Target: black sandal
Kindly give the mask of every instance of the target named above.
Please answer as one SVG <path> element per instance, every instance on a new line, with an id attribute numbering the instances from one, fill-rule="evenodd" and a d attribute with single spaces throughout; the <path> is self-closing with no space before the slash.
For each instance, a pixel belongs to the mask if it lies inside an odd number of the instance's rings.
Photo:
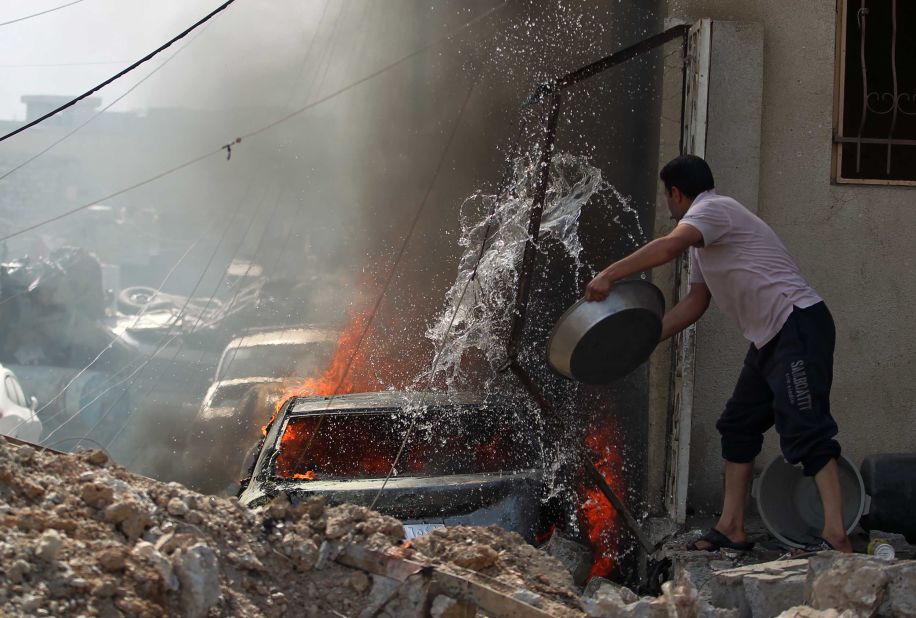
<path id="1" fill-rule="evenodd" d="M 693 551 L 700 551 L 715 552 L 724 548 L 739 551 L 748 551 L 754 548 L 754 542 L 735 542 L 714 528 L 711 528 L 701 537 L 691 542 L 687 545 L 687 549 Z M 709 546 L 705 548 L 701 548 L 696 545 L 700 541 L 705 541 Z"/>
<path id="2" fill-rule="evenodd" d="M 814 536 L 814 542 L 805 546 L 803 551 L 807 554 L 811 554 L 818 553 L 822 551 L 828 551 L 835 550 L 835 547 L 828 541 L 819 536 Z"/>

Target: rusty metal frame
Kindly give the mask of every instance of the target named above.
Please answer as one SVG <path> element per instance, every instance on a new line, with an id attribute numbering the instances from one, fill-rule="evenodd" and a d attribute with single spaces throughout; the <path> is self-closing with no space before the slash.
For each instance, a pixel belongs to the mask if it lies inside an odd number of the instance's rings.
<path id="1" fill-rule="evenodd" d="M 539 237 L 539 231 L 549 180 L 551 159 L 554 151 L 557 126 L 563 102 L 562 95 L 564 90 L 602 72 L 674 40 L 681 39 L 685 58 L 690 25 L 681 24 L 539 86 L 526 101 L 526 105 L 538 103 L 547 98 L 542 114 L 543 136 L 540 153 L 538 178 L 533 200 L 513 311 L 506 359 L 501 371 L 510 369 L 541 410 L 548 422 L 555 426 L 560 423 L 559 416 L 538 385 L 518 360 L 524 330 Z M 577 455 L 586 473 L 619 513 L 647 555 L 654 552 L 655 547 L 642 531 L 631 512 L 606 481 L 583 444 L 578 444 Z M 682 135 L 681 150 L 685 147 Z M 683 74 L 686 81 L 686 63 Z M 682 126 L 684 116 L 682 100 Z"/>
<path id="2" fill-rule="evenodd" d="M 533 273 L 540 226 L 549 178 L 550 165 L 555 143 L 557 125 L 563 102 L 562 93 L 568 88 L 624 62 L 680 38 L 685 48 L 690 25 L 680 24 L 653 36 L 539 86 L 525 103 L 529 105 L 540 102 L 549 95 L 542 117 L 544 130 L 539 163 L 540 167 L 538 182 L 535 189 L 528 229 L 528 239 L 525 245 L 513 313 L 513 321 L 508 342 L 506 368 L 517 359 L 526 319 L 531 277 Z"/>

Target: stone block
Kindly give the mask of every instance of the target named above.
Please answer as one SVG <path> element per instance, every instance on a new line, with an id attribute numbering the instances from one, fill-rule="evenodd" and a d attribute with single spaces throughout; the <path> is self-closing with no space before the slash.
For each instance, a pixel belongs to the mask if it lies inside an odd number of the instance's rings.
<path id="1" fill-rule="evenodd" d="M 709 586 L 710 580 L 715 573 L 724 571 L 739 566 L 738 559 L 727 556 L 720 552 L 676 551 L 669 556 L 672 561 L 671 578 L 675 580 L 679 578 L 682 573 L 686 573 L 699 591 L 700 598 L 710 600 L 711 596 Z"/>
<path id="2" fill-rule="evenodd" d="M 745 576 L 744 581 L 745 596 L 753 618 L 768 618 L 804 602 L 804 592 L 806 576 L 805 571 L 797 572 L 788 571 L 780 574 L 762 573 Z"/>
<path id="3" fill-rule="evenodd" d="M 808 565 L 806 559 L 769 562 L 755 565 L 749 565 L 720 571 L 713 573 L 707 584 L 709 602 L 716 607 L 736 609 L 740 616 L 747 618 L 770 617 L 804 602 L 805 594 L 805 582 Z"/>
<path id="4" fill-rule="evenodd" d="M 833 609 L 821 610 L 815 609 L 809 606 L 801 605 L 786 610 L 779 614 L 776 618 L 858 618 L 855 613 L 850 610 L 846 610 L 842 612 Z"/>
<path id="5" fill-rule="evenodd" d="M 892 563 L 885 568 L 888 576 L 887 592 L 884 603 L 881 608 L 880 615 L 893 616 L 897 618 L 916 618 L 916 562 L 912 561 Z"/>
<path id="6" fill-rule="evenodd" d="M 589 575 L 592 562 L 592 553 L 587 545 L 567 538 L 555 532 L 546 543 L 538 548 L 557 558 L 570 573 L 576 586 L 583 586 Z"/>
<path id="7" fill-rule="evenodd" d="M 810 557 L 805 587 L 805 593 L 808 604 L 816 609 L 824 609 L 851 610 L 862 616 L 874 616 L 885 601 L 889 579 L 887 562 L 870 556 L 832 552 L 822 552 Z"/>

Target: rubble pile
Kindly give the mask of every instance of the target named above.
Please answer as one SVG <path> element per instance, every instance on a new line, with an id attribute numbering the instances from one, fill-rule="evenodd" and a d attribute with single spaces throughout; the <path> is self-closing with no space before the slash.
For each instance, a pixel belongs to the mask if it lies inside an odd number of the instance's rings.
<path id="1" fill-rule="evenodd" d="M 0 588 L 0 615 L 155 616 L 167 615 L 204 616 L 212 611 L 225 616 L 279 616 L 292 606 L 305 615 L 325 615 L 333 609 L 350 615 L 364 605 L 368 591 L 367 576 L 328 560 L 327 539 L 332 535 L 338 540 L 389 546 L 402 540 L 401 525 L 395 520 L 367 512 L 360 525 L 342 526 L 341 509 L 327 509 L 319 499 L 291 508 L 287 505 L 270 505 L 260 513 L 241 507 L 236 501 L 197 494 L 176 483 L 165 484 L 131 474 L 111 463 L 101 450 L 68 456 L 0 442 L 0 566 L 9 585 Z"/>
<path id="2" fill-rule="evenodd" d="M 73 456 L 0 441 L 0 570 L 7 584 L 0 588 L 0 615 L 139 616 L 205 616 L 356 615 L 377 605 L 376 616 L 400 615 L 398 594 L 410 596 L 410 586 L 391 588 L 392 581 L 368 570 L 344 566 L 338 557 L 345 548 L 355 546 L 380 555 L 386 550 L 414 561 L 428 561 L 458 569 L 477 567 L 515 588 L 531 583 L 539 592 L 572 602 L 569 615 L 578 615 L 576 594 L 560 571 L 538 565 L 547 557 L 517 538 L 487 530 L 469 552 L 460 528 L 455 539 L 418 543 L 429 554 L 411 550 L 405 542 L 401 522 L 355 505 L 329 507 L 318 497 L 293 506 L 283 495 L 258 510 L 247 509 L 233 499 L 200 495 L 176 483 L 163 483 L 130 473 L 99 451 L 81 451 Z M 435 613 L 446 615 L 452 600 L 440 595 Z M 401 607 L 422 601 L 422 596 L 399 603 Z"/>
<path id="3" fill-rule="evenodd" d="M 665 583 L 659 598 L 641 597 L 605 579 L 582 598 L 558 559 L 526 544 L 520 536 L 497 528 L 455 527 L 436 530 L 406 543 L 401 522 L 355 505 L 327 507 L 320 497 L 293 504 L 282 494 L 260 509 L 247 509 L 234 500 L 197 494 L 176 483 L 163 483 L 129 473 L 100 451 L 82 451 L 73 456 L 0 441 L 0 569 L 5 583 L 0 588 L 0 615 L 21 616 L 285 616 L 434 616 L 487 615 L 588 617 L 727 617 L 772 615 L 785 610 L 784 617 L 916 616 L 916 563 L 826 552 L 804 560 L 787 560 L 717 572 L 697 589 L 687 569 L 680 569 L 674 582 Z"/>
<path id="4" fill-rule="evenodd" d="M 435 529 L 413 540 L 411 546 L 414 551 L 412 558 L 426 563 L 466 569 L 487 577 L 494 578 L 524 590 L 528 594 L 522 595 L 529 604 L 537 605 L 539 598 L 550 599 L 575 609 L 582 609 L 583 606 L 570 574 L 558 559 L 526 543 L 517 533 L 504 530 L 496 526 L 480 527 L 457 526 Z"/>

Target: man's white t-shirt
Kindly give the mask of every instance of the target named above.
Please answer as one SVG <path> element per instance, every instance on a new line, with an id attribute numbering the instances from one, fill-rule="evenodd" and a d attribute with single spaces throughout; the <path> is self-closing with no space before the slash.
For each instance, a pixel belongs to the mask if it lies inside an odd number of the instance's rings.
<path id="1" fill-rule="evenodd" d="M 796 306 L 802 309 L 816 304 L 822 300 L 801 274 L 796 263 L 775 233 L 766 223 L 732 198 L 717 195 L 714 189 L 697 196 L 680 223 L 692 226 L 703 235 L 703 245 L 690 248 L 694 260 L 689 283 L 705 282 L 720 309 L 737 323 L 744 336 L 760 349 L 778 333 Z"/>

